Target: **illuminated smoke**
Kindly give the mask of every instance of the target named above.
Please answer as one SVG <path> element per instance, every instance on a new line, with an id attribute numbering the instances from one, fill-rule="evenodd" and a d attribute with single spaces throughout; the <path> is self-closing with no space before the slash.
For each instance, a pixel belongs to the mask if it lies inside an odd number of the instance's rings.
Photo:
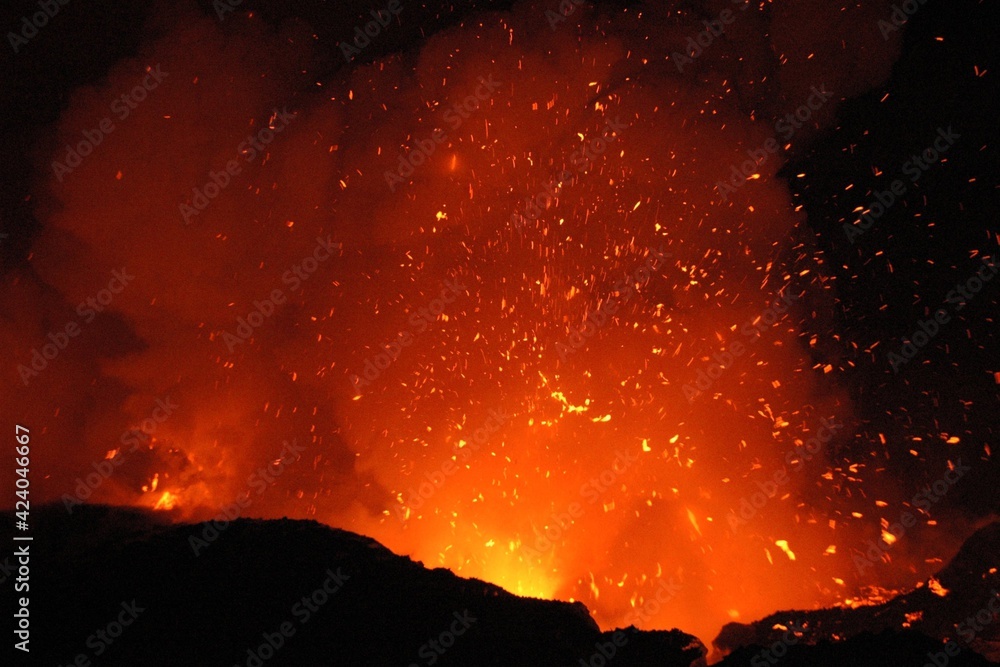
<path id="1" fill-rule="evenodd" d="M 105 288 L 112 271 L 125 268 L 136 276 L 27 387 L 15 379 L 1 390 L 16 417 L 46 416 L 42 460 L 44 494 L 61 499 L 168 395 L 179 407 L 90 499 L 155 506 L 166 495 L 183 518 L 206 518 L 247 488 L 247 480 L 293 437 L 306 451 L 251 508 L 252 515 L 310 517 L 370 534 L 396 550 L 527 594 L 582 599 L 604 627 L 622 623 L 664 579 L 676 578 L 681 590 L 647 625 L 678 626 L 707 638 L 725 621 L 844 597 L 850 556 L 826 553 L 852 519 L 844 481 L 856 472 L 826 465 L 834 440 L 735 532 L 727 516 L 787 464 L 786 453 L 815 435 L 825 417 L 851 425 L 851 408 L 812 352 L 823 344 L 801 333 L 822 323 L 834 287 L 781 177 L 782 154 L 772 154 L 725 198 L 716 185 L 774 137 L 792 153 L 833 119 L 840 101 L 885 81 L 899 43 L 877 31 L 889 1 L 844 6 L 816 1 L 740 5 L 718 1 L 682 11 L 665 2 L 602 13 L 585 5 L 551 29 L 543 3 L 519 4 L 512 12 L 481 14 L 428 39 L 417 49 L 343 71 L 341 78 L 316 82 L 314 70 L 337 45 L 317 47 L 308 27 L 292 22 L 276 28 L 234 13 L 223 22 L 186 12 L 159 21 L 167 36 L 149 41 L 136 59 L 116 65 L 100 87 L 77 90 L 53 140 L 38 148 L 40 214 L 46 226 L 31 254 L 32 273 L 18 275 L 17 319 L 3 323 L 3 337 L 21 365 L 66 323 L 81 320 L 75 306 Z M 110 113 L 110 104 L 158 65 L 169 75 L 59 183 L 50 164 Z M 679 71 L 674 55 L 726 9 L 735 11 L 733 23 Z M 704 393 L 689 401 L 684 389 L 736 340 L 747 347 Z M 833 92 L 789 138 L 774 124 L 806 103 L 816 88 Z M 570 354 L 559 348 L 610 300 L 617 311 Z M 530 549 L 575 502 L 582 506 L 549 549 Z M 402 509 L 427 476 L 445 480 L 419 508 Z M 359 392 L 357 380 L 388 343 L 393 356 Z M 400 158 L 423 146 L 431 156 L 398 181 Z M 182 214 L 213 181 L 219 190 L 195 216 Z M 270 126 L 274 137 L 252 158 L 245 141 Z M 784 294 L 793 303 L 777 321 L 758 320 Z M 475 437 L 493 412 L 510 416 L 486 438 Z M 434 306 L 447 280 L 463 285 L 443 307 Z M 602 132 L 608 140 L 602 153 L 583 151 Z M 536 216 L 524 201 L 545 191 Z M 645 276 L 653 252 L 670 255 Z M 613 465 L 623 451 L 636 462 Z"/>

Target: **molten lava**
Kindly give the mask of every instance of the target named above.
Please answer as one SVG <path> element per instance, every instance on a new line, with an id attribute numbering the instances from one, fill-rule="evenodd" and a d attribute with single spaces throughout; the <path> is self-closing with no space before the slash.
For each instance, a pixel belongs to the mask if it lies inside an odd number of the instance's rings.
<path id="1" fill-rule="evenodd" d="M 786 157 L 832 117 L 839 101 L 884 79 L 895 43 L 880 39 L 869 9 L 810 6 L 806 15 L 787 4 L 761 2 L 740 14 L 731 39 L 707 49 L 684 70 L 671 59 L 703 24 L 686 11 L 649 7 L 603 15 L 588 10 L 550 31 L 543 9 L 529 2 L 508 13 L 489 13 L 432 37 L 415 53 L 389 56 L 318 83 L 313 78 L 312 34 L 300 24 L 270 30 L 256 17 L 231 17 L 224 26 L 188 16 L 134 61 L 122 63 L 99 88 L 79 92 L 59 129 L 74 137 L 109 94 L 158 62 L 169 75 L 78 169 L 51 188 L 57 201 L 33 258 L 41 275 L 76 303 L 95 290 L 110 268 L 126 265 L 137 274 L 87 336 L 118 335 L 131 343 L 100 367 L 101 398 L 87 410 L 128 419 L 99 418 L 50 482 L 58 499 L 93 458 L 137 431 L 144 436 L 93 498 L 170 510 L 185 520 L 218 515 L 312 518 L 372 536 L 396 552 L 531 596 L 580 600 L 605 629 L 636 621 L 647 628 L 679 627 L 709 640 L 726 621 L 754 619 L 776 609 L 855 601 L 865 585 L 911 586 L 936 568 L 929 555 L 887 533 L 885 558 L 858 572 L 854 558 L 908 497 L 904 489 L 880 507 L 866 481 L 880 472 L 879 459 L 846 460 L 839 451 L 853 438 L 852 407 L 838 381 L 844 367 L 824 353 L 835 336 L 827 320 L 836 283 L 778 172 Z M 717 185 L 775 138 L 775 121 L 804 103 L 822 83 L 836 95 L 730 192 Z M 236 158 L 241 168 L 196 217 L 178 215 Z M 177 412 L 160 422 L 148 418 L 157 399 L 176 400 Z M 872 60 L 871 70 L 842 72 L 841 44 L 851 59 Z M 253 159 L 237 148 L 249 137 L 272 138 Z M 62 373 L 98 373 L 87 364 L 62 357 Z M 285 108 L 295 111 L 279 133 L 273 119 Z M 826 59 L 812 60 L 812 46 L 827 48 Z M 840 11 L 862 15 L 841 26 Z M 792 24 L 803 41 L 785 41 Z M 88 252 L 67 251 L 70 237 Z"/>

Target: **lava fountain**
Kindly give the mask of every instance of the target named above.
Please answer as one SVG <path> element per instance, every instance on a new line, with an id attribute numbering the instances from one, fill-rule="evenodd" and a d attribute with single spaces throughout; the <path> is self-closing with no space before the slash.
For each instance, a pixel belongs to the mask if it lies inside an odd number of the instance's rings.
<path id="1" fill-rule="evenodd" d="M 827 355 L 835 284 L 778 170 L 818 129 L 830 123 L 840 102 L 884 80 L 898 44 L 879 35 L 876 17 L 888 4 L 706 3 L 696 11 L 665 4 L 601 11 L 585 5 L 566 16 L 536 2 L 472 16 L 403 53 L 356 63 L 318 81 L 324 48 L 306 25 L 292 21 L 273 28 L 254 15 L 230 15 L 225 22 L 179 10 L 160 18 L 140 53 L 73 97 L 53 143 L 38 150 L 47 194 L 39 205 L 46 224 L 31 257 L 32 270 L 10 278 L 43 305 L 4 327 L 25 359 L 53 322 L 76 321 L 77 310 L 47 296 L 53 286 L 73 306 L 99 292 L 115 269 L 135 276 L 73 344 L 91 355 L 69 351 L 29 383 L 54 406 L 48 437 L 76 443 L 47 462 L 46 493 L 65 502 L 84 483 L 88 498 L 171 510 L 181 519 L 205 519 L 228 507 L 244 516 L 312 518 L 373 536 L 394 551 L 529 595 L 583 601 L 602 626 L 679 627 L 709 640 L 725 621 L 754 619 L 778 608 L 852 602 L 893 581 L 874 571 L 856 574 L 851 553 L 878 524 L 874 494 L 860 492 L 867 466 L 841 457 L 840 447 L 853 436 L 851 405 L 838 385 L 839 363 Z M 167 74 L 71 173 L 50 178 L 52 163 L 155 66 Z M 922 554 L 906 559 L 905 581 L 919 579 L 927 568 Z M 84 478 L 110 461 L 115 472 L 92 486 Z M 20 384 L 3 390 L 12 405 L 29 405 Z M 176 405 L 164 419 L 150 417 L 158 399 Z"/>

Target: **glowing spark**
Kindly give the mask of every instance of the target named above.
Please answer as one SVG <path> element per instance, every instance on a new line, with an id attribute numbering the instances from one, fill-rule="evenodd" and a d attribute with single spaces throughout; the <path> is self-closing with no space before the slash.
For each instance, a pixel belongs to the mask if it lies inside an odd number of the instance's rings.
<path id="1" fill-rule="evenodd" d="M 940 597 L 946 597 L 950 591 L 943 586 L 938 579 L 932 576 L 928 582 L 928 587 L 931 592 Z"/>
<path id="2" fill-rule="evenodd" d="M 790 549 L 787 540 L 776 540 L 775 543 L 777 546 L 783 550 L 791 561 L 795 561 L 796 559 L 794 552 Z"/>
<path id="3" fill-rule="evenodd" d="M 689 509 L 687 509 L 687 515 L 690 522 L 695 529 L 699 536 L 703 536 L 701 531 L 697 520 L 693 512 Z"/>

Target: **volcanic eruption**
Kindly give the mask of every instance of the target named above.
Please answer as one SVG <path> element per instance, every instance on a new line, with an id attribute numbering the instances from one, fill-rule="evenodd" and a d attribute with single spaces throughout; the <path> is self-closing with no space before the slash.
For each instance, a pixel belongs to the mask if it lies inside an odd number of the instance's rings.
<path id="1" fill-rule="evenodd" d="M 573 1 L 465 10 L 420 35 L 437 10 L 403 4 L 366 10 L 333 37 L 294 17 L 278 21 L 258 10 L 160 6 L 151 13 L 137 51 L 93 83 L 76 88 L 52 131 L 34 148 L 34 207 L 41 225 L 26 261 L 7 272 L 1 333 L 18 369 L 0 389 L 12 416 L 38 425 L 35 494 L 73 510 L 83 501 L 155 508 L 178 520 L 304 517 L 373 537 L 391 550 L 522 595 L 583 602 L 600 627 L 682 628 L 708 642 L 726 622 L 755 620 L 779 609 L 876 603 L 931 576 L 976 523 L 958 518 L 926 540 L 900 539 L 901 511 L 911 512 L 915 534 L 935 526 L 941 499 L 991 457 L 988 444 L 963 442 L 962 424 L 943 425 L 922 479 L 949 483 L 917 503 L 917 480 L 886 479 L 887 462 L 858 452 L 879 452 L 887 437 L 860 427 L 849 362 L 834 317 L 842 275 L 792 195 L 790 163 L 836 122 L 842 104 L 887 82 L 903 41 L 890 2 L 707 1 L 590 6 Z"/>

